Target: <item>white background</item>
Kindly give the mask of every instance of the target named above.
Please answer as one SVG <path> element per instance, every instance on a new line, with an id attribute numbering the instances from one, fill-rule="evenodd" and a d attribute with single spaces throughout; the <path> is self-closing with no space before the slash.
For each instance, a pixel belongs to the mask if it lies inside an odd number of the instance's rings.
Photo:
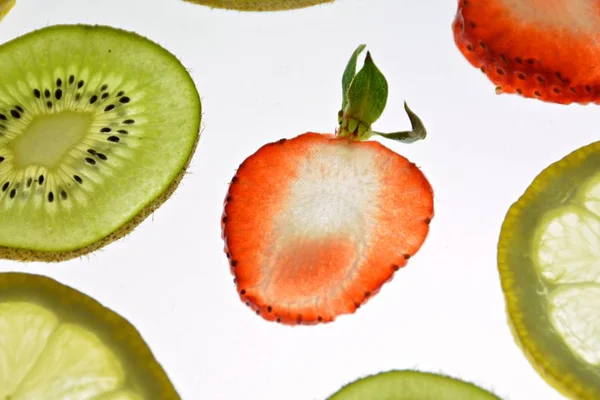
<path id="1" fill-rule="evenodd" d="M 49 275 L 90 295 L 129 319 L 142 333 L 184 399 L 323 400 L 345 383 L 361 376 L 391 369 L 416 368 L 429 371 L 440 371 L 475 382 L 511 400 L 556 399 L 562 398 L 536 374 L 512 340 L 507 324 L 496 265 L 496 240 L 507 208 L 545 166 L 597 138 L 600 116 L 596 106 L 559 106 L 507 95 L 497 96 L 487 78 L 463 59 L 454 44 L 450 25 L 456 10 L 456 1 L 340 0 L 331 5 L 275 14 L 247 14 L 215 10 L 177 0 L 20 0 L 0 25 L 0 41 L 6 41 L 34 29 L 61 23 L 104 24 L 135 31 L 170 49 L 189 68 L 201 94 L 204 113 L 202 137 L 189 173 L 174 196 L 129 236 L 88 257 L 55 265 L 0 262 L 0 271 L 26 271 Z M 410 125 L 401 105 L 405 99 L 430 131 L 427 140 L 406 146 L 388 141 L 384 144 L 417 163 L 432 183 L 436 196 L 436 215 L 424 246 L 381 292 L 353 315 L 340 317 L 335 323 L 314 327 L 287 327 L 263 321 L 238 300 L 223 250 L 219 229 L 223 198 L 237 166 L 263 144 L 309 131 L 333 132 L 341 99 L 341 75 L 351 52 L 364 42 L 390 83 L 389 106 L 375 127 L 381 131 L 407 129 Z"/>

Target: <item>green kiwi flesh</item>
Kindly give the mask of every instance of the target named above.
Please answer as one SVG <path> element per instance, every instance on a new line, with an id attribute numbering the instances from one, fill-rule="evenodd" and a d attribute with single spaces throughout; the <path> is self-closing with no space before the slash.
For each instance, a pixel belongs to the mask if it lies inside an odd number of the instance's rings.
<path id="1" fill-rule="evenodd" d="M 343 387 L 327 400 L 458 400 L 501 400 L 497 396 L 473 384 L 440 374 L 410 370 L 393 370 L 359 379 Z"/>
<path id="2" fill-rule="evenodd" d="M 185 0 L 185 1 L 215 8 L 243 11 L 280 11 L 304 8 L 319 4 L 332 2 L 335 0 Z"/>
<path id="3" fill-rule="evenodd" d="M 0 258 L 28 261 L 60 261 L 80 256 L 100 248 L 128 233 L 170 197 L 178 185 L 194 153 L 200 136 L 201 102 L 192 78 L 175 56 L 157 44 L 135 33 L 105 26 L 73 25 L 56 25 L 28 33 L 0 46 Z"/>

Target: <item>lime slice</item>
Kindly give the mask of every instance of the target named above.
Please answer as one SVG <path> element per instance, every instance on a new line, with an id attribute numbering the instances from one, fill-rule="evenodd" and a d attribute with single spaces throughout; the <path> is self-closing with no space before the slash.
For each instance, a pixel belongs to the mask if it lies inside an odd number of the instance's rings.
<path id="1" fill-rule="evenodd" d="M 600 141 L 575 151 L 551 165 L 538 175 L 518 201 L 511 206 L 503 223 L 498 246 L 498 261 L 502 287 L 505 296 L 509 323 L 516 341 L 530 362 L 545 380 L 564 395 L 579 399 L 600 399 L 600 169 Z"/>
<path id="2" fill-rule="evenodd" d="M 394 370 L 373 375 L 359 379 L 345 386 L 327 400 L 460 400 L 501 400 L 497 396 L 473 384 L 454 378 L 438 374 L 408 370 Z"/>
<path id="3" fill-rule="evenodd" d="M 129 322 L 84 294 L 44 276 L 20 273 L 0 273 L 0 400 L 38 400 L 42 399 L 63 400 L 119 400 L 180 399 L 169 379 L 138 332 Z"/>
<path id="4" fill-rule="evenodd" d="M 317 4 L 333 2 L 335 0 L 184 0 L 189 2 L 211 7 L 212 8 L 216 8 L 233 10 L 250 12 L 263 11 L 281 11 L 299 9 L 317 5 Z"/>
<path id="5" fill-rule="evenodd" d="M 2 20 L 14 6 L 15 4 L 15 0 L 0 0 L 0 20 Z"/>

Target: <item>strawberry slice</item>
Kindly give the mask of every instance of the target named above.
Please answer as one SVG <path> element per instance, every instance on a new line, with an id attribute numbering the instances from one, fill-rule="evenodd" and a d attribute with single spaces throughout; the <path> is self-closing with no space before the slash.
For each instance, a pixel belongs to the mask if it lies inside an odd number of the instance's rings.
<path id="1" fill-rule="evenodd" d="M 265 319 L 291 325 L 330 322 L 340 315 L 352 313 L 376 293 L 422 246 L 429 232 L 429 225 L 433 217 L 433 191 L 427 179 L 416 165 L 378 142 L 363 140 L 372 133 L 370 114 L 352 111 L 356 101 L 350 84 L 349 88 L 346 107 L 340 113 L 340 128 L 336 134 L 305 133 L 290 139 L 283 139 L 263 146 L 240 165 L 230 185 L 225 202 L 221 228 L 227 254 L 240 298 L 253 310 Z M 424 137 L 424 129 L 416 116 L 405 106 L 415 130 L 381 136 L 410 142 Z M 368 69 L 374 66 L 368 54 L 365 66 L 357 75 L 358 85 L 366 83 L 369 88 L 378 88 L 368 84 Z M 365 118 L 355 122 L 351 116 L 360 114 Z"/>
<path id="2" fill-rule="evenodd" d="M 455 43 L 460 51 L 473 66 L 480 68 L 497 87 L 496 93 L 516 93 L 528 98 L 536 98 L 543 101 L 561 104 L 580 103 L 600 103 L 600 69 L 597 64 L 600 57 L 600 2 L 583 0 L 459 0 L 457 13 L 452 25 Z"/>
<path id="3" fill-rule="evenodd" d="M 377 142 L 358 142 L 325 134 L 307 133 L 294 138 L 265 145 L 243 162 L 232 181 L 225 204 L 223 231 L 232 272 L 235 276 L 241 298 L 265 319 L 286 323 L 307 323 L 332 321 L 336 315 L 353 312 L 393 276 L 422 245 L 429 231 L 429 224 L 433 216 L 433 193 L 428 181 L 416 165 Z"/>

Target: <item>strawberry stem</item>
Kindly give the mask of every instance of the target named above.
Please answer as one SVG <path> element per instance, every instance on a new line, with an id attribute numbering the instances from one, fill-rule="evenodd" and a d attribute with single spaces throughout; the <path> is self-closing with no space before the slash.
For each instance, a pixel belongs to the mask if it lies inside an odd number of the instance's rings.
<path id="1" fill-rule="evenodd" d="M 367 45 L 361 44 L 353 53 L 345 69 L 342 79 L 342 87 L 343 91 L 342 106 L 338 114 L 339 127 L 336 133 L 338 137 L 343 137 L 361 141 L 368 140 L 371 136 L 376 135 L 405 143 L 411 143 L 425 138 L 427 133 L 421 120 L 408 106 L 405 101 L 404 106 L 412 125 L 412 130 L 389 133 L 376 132 L 371 129 L 372 124 L 378 120 L 386 107 L 388 92 L 388 84 L 385 77 L 374 63 L 371 54 L 367 52 L 363 66 L 360 71 L 356 74 L 357 58 Z"/>

